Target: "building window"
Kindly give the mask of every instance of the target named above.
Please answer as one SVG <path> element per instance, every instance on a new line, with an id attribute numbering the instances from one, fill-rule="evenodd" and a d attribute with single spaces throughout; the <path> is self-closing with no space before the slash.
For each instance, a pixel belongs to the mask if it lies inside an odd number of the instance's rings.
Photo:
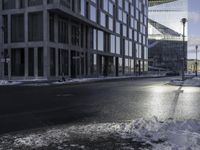
<path id="1" fill-rule="evenodd" d="M 28 51 L 28 75 L 30 76 L 34 76 L 34 48 L 29 48 Z"/>
<path id="2" fill-rule="evenodd" d="M 3 25 L 2 29 L 3 33 L 4 43 L 8 43 L 8 19 L 7 15 L 4 15 L 3 18 Z"/>
<path id="3" fill-rule="evenodd" d="M 55 38 L 54 40 L 54 31 L 55 33 L 54 28 L 54 15 L 52 14 L 50 14 L 49 21 L 49 40 L 52 42 L 54 42 Z"/>
<path id="4" fill-rule="evenodd" d="M 119 34 L 120 34 L 121 26 L 119 22 L 116 22 L 116 31 L 115 32 Z"/>
<path id="5" fill-rule="evenodd" d="M 24 40 L 24 15 L 22 14 L 18 14 L 16 15 L 12 15 L 11 18 L 11 41 L 14 42 L 23 42 Z"/>
<path id="6" fill-rule="evenodd" d="M 25 64 L 24 66 L 25 62 L 25 56 L 24 49 L 11 49 L 11 75 L 14 76 L 24 76 L 25 71 L 24 70 Z"/>
<path id="7" fill-rule="evenodd" d="M 4 63 L 4 75 L 7 76 L 8 76 L 8 63 Z M 2 56 L 7 57 L 8 57 L 8 49 L 4 49 L 4 55 Z"/>
<path id="8" fill-rule="evenodd" d="M 28 26 L 29 24 L 28 30 L 29 28 L 29 41 L 42 41 L 43 39 L 43 16 L 42 12 L 37 12 L 35 13 L 29 13 Z"/>
<path id="9" fill-rule="evenodd" d="M 119 54 L 120 54 L 121 47 L 119 46 L 121 46 L 120 42 L 121 44 L 120 37 L 116 37 L 116 53 Z"/>
<path id="10" fill-rule="evenodd" d="M 51 76 L 55 76 L 56 74 L 56 67 L 55 62 L 56 64 L 55 52 L 55 48 L 50 48 L 50 74 Z"/>
<path id="11" fill-rule="evenodd" d="M 109 4 L 109 14 L 113 16 L 113 11 L 114 13 L 113 9 L 114 11 L 113 7 L 114 7 L 112 3 L 110 1 Z"/>
<path id="12" fill-rule="evenodd" d="M 68 51 L 63 49 L 59 49 L 58 54 L 59 58 L 58 56 L 59 62 L 58 60 L 59 66 L 59 75 L 64 76 L 69 75 L 69 55 Z"/>
<path id="13" fill-rule="evenodd" d="M 38 60 L 37 58 L 38 64 L 38 76 L 43 76 L 43 71 L 44 73 L 43 69 L 44 71 L 43 67 L 44 69 L 43 65 L 44 67 L 44 61 L 43 63 L 44 59 L 44 56 L 43 49 L 44 48 L 40 47 L 38 49 Z"/>
<path id="14" fill-rule="evenodd" d="M 74 23 L 74 24 L 71 25 L 71 41 L 72 45 L 77 46 L 81 45 L 80 44 L 80 26 L 79 25 Z"/>
<path id="15" fill-rule="evenodd" d="M 8 9 L 15 9 L 16 5 L 16 0 L 2 0 L 3 7 L 2 5 L 3 9 L 3 10 Z"/>
<path id="16" fill-rule="evenodd" d="M 113 31 L 113 20 L 110 16 L 109 19 L 109 30 Z"/>
<path id="17" fill-rule="evenodd" d="M 48 5 L 49 4 L 51 4 L 55 1 L 53 0 L 47 0 Z"/>
<path id="18" fill-rule="evenodd" d="M 100 25 L 106 27 L 106 17 L 105 13 L 101 12 L 100 13 Z"/>
<path id="19" fill-rule="evenodd" d="M 90 48 L 91 48 L 95 50 L 97 49 L 97 30 L 95 29 L 91 29 L 90 40 Z"/>
<path id="20" fill-rule="evenodd" d="M 60 4 L 70 9 L 71 7 L 71 0 L 60 0 Z"/>
<path id="21" fill-rule="evenodd" d="M 110 35 L 110 50 L 111 48 L 110 52 L 113 53 L 115 53 L 115 47 L 116 45 L 115 40 L 115 36 L 114 35 Z"/>
<path id="22" fill-rule="evenodd" d="M 126 37 L 127 37 L 127 26 L 125 25 L 123 25 L 123 36 Z"/>
<path id="23" fill-rule="evenodd" d="M 129 56 L 129 44 L 128 40 L 124 40 L 124 45 L 125 55 L 128 56 Z"/>
<path id="24" fill-rule="evenodd" d="M 102 31 L 98 31 L 98 49 L 99 51 L 103 51 L 104 49 L 104 33 Z"/>
<path id="25" fill-rule="evenodd" d="M 28 6 L 32 6 L 41 5 L 43 4 L 43 0 L 28 0 Z"/>
<path id="26" fill-rule="evenodd" d="M 90 71 L 91 75 L 96 75 L 97 73 L 97 55 L 95 54 L 90 54 Z"/>
<path id="27" fill-rule="evenodd" d="M 95 23 L 96 21 L 96 7 L 92 5 L 90 5 L 90 20 L 94 21 Z"/>
<path id="28" fill-rule="evenodd" d="M 60 18 L 58 22 L 58 42 L 63 43 L 68 43 L 69 42 L 68 35 L 68 21 L 64 19 Z"/>
<path id="29" fill-rule="evenodd" d="M 133 54 L 132 41 L 129 41 L 129 55 L 131 58 Z"/>
<path id="30" fill-rule="evenodd" d="M 103 9 L 108 12 L 108 0 L 103 0 Z"/>
<path id="31" fill-rule="evenodd" d="M 83 16 L 85 16 L 85 11 L 86 7 L 85 4 L 85 0 L 79 0 L 79 6 L 80 4 L 79 8 L 80 6 L 79 10 L 80 8 L 80 14 Z"/>
<path id="32" fill-rule="evenodd" d="M 19 8 L 25 8 L 25 0 L 19 0 Z"/>

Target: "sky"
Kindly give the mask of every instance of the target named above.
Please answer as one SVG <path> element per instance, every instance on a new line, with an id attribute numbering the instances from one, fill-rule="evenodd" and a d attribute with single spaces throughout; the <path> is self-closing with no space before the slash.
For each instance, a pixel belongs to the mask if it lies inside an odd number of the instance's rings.
<path id="1" fill-rule="evenodd" d="M 199 45 L 199 53 L 198 57 L 200 60 L 200 0 L 188 0 L 188 7 L 189 11 L 188 22 L 188 39 L 189 37 L 188 46 L 188 56 L 189 60 L 191 57 L 192 59 L 196 58 L 195 49 L 195 45 Z"/>

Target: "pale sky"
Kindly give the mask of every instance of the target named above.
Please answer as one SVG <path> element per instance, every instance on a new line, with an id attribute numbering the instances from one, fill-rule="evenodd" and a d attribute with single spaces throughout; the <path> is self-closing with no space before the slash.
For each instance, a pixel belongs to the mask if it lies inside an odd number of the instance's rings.
<path id="1" fill-rule="evenodd" d="M 198 56 L 200 60 L 200 0 L 188 0 L 189 10 L 188 29 L 189 33 L 189 37 L 188 52 L 188 58 L 195 58 L 196 54 L 195 56 L 195 45 L 199 45 L 199 54 Z"/>

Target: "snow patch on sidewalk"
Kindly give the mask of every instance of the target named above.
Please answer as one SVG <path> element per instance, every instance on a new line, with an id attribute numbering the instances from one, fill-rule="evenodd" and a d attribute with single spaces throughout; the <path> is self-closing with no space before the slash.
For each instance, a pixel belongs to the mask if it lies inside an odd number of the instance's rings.
<path id="1" fill-rule="evenodd" d="M 4 80 L 0 80 L 0 86 L 4 86 L 13 85 L 17 85 L 22 83 L 18 81 L 12 81 Z"/>
<path id="2" fill-rule="evenodd" d="M 137 78 L 152 77 L 164 77 L 164 75 L 156 75 L 152 74 L 154 75 L 142 75 L 138 76 L 134 75 L 130 76 L 126 76 L 110 77 L 105 77 L 101 76 L 103 77 L 93 78 L 84 78 L 70 79 L 66 79 L 66 81 L 61 81 L 53 82 L 53 84 L 63 84 L 78 83 L 92 82 L 95 81 L 103 81 L 115 79 L 126 79 Z"/>
<path id="3" fill-rule="evenodd" d="M 57 145 L 57 148 L 69 148 L 76 147 L 81 149 L 87 148 L 91 148 L 90 146 L 95 144 L 88 145 L 95 142 L 99 146 L 103 142 L 98 142 L 100 138 L 108 141 L 111 139 L 115 139 L 122 142 L 120 146 L 121 149 L 130 149 L 135 148 L 133 143 L 142 143 L 139 145 L 147 146 L 146 149 L 161 150 L 184 150 L 188 149 L 193 150 L 200 150 L 200 120 L 185 120 L 181 121 L 173 120 L 160 121 L 156 118 L 152 118 L 151 120 L 142 119 L 138 119 L 131 122 L 123 123 L 109 123 L 91 124 L 83 126 L 74 126 L 68 127 L 64 126 L 60 127 L 55 127 L 50 129 L 46 129 L 34 131 L 30 131 L 33 133 L 19 133 L 15 135 L 8 134 L 0 137 L 0 149 L 8 148 L 16 148 L 21 149 L 25 148 L 29 149 L 46 148 L 51 148 L 52 145 Z M 126 143 L 127 140 L 129 144 Z"/>

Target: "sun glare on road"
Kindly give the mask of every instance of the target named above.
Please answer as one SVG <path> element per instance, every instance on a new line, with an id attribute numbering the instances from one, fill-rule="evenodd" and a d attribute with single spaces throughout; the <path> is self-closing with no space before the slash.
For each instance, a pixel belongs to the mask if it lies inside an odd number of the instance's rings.
<path id="1" fill-rule="evenodd" d="M 148 87 L 150 88 L 149 91 L 153 93 L 162 93 L 171 92 L 175 90 L 178 88 L 176 86 L 176 89 L 173 88 L 173 87 L 161 85 L 156 85 Z"/>

